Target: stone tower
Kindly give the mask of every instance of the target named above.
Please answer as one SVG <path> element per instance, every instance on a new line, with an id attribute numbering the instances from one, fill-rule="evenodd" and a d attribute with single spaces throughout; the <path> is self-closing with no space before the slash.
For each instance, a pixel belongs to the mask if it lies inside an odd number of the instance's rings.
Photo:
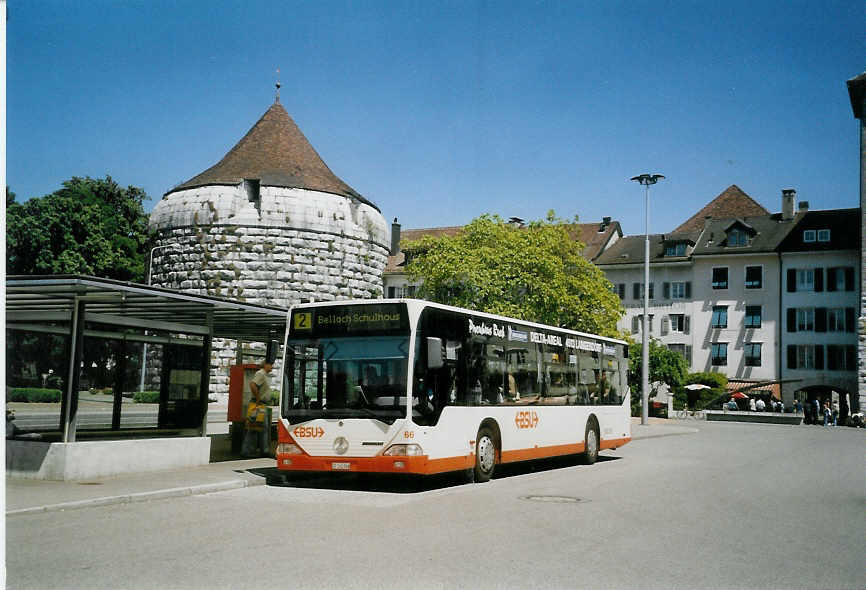
<path id="1" fill-rule="evenodd" d="M 389 247 L 385 220 L 377 206 L 342 181 L 327 166 L 277 99 L 239 142 L 217 164 L 167 192 L 150 215 L 150 227 L 156 231 L 159 249 L 154 252 L 152 279 L 154 285 L 259 304 L 284 307 L 303 300 L 325 300 L 381 297 L 383 272 Z M 236 357 L 235 342 L 214 342 L 215 357 L 212 361 L 212 393 L 227 392 L 227 367 Z"/>

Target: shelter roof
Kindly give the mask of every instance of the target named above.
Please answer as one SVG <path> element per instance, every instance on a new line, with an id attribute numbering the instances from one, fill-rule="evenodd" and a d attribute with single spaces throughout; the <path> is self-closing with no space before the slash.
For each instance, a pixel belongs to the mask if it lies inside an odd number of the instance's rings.
<path id="1" fill-rule="evenodd" d="M 236 145 L 216 164 L 198 175 L 168 191 L 166 195 L 178 191 L 208 185 L 237 185 L 245 179 L 259 179 L 261 185 L 305 189 L 331 193 L 357 199 L 378 209 L 376 205 L 363 197 L 334 174 L 322 159 L 280 103 L 275 102 Z"/>
<path id="2" fill-rule="evenodd" d="M 272 339 L 281 339 L 285 329 L 287 310 L 282 308 L 248 304 L 211 296 L 195 295 L 174 290 L 102 278 L 78 275 L 45 275 L 41 276 L 9 276 L 6 280 L 6 321 L 27 321 L 34 323 L 70 320 L 77 300 L 86 302 L 85 321 L 171 331 L 178 326 L 189 326 L 197 329 L 199 334 L 207 333 L 208 326 L 212 324 L 212 336 L 219 338 L 228 338 L 262 342 Z"/>

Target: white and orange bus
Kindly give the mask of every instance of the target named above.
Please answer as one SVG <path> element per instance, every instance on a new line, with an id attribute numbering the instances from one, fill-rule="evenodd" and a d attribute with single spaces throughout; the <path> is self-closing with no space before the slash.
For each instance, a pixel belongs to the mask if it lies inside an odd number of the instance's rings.
<path id="1" fill-rule="evenodd" d="M 283 366 L 284 375 L 276 457 L 279 470 L 431 474 L 465 469 L 478 481 L 489 481 L 497 464 L 570 454 L 582 454 L 587 463 L 594 463 L 601 449 L 617 448 L 631 440 L 630 404 L 627 377 L 627 342 L 419 300 L 403 299 L 329 302 L 296 306 L 290 310 Z"/>

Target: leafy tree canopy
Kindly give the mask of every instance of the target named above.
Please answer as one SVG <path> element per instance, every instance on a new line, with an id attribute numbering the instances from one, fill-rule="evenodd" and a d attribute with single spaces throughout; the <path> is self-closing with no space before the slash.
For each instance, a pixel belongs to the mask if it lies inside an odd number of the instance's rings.
<path id="1" fill-rule="evenodd" d="M 109 175 L 102 179 L 74 177 L 64 182 L 61 189 L 47 196 L 31 199 L 22 204 L 11 201 L 7 190 L 7 273 L 12 274 L 85 274 L 122 280 L 144 282 L 149 234 L 143 203 L 148 197 L 142 189 L 131 186 L 122 189 Z"/>
<path id="2" fill-rule="evenodd" d="M 475 219 L 454 236 L 426 237 L 403 248 L 411 256 L 406 270 L 412 280 L 422 281 L 417 295 L 429 300 L 496 314 L 609 336 L 617 336 L 616 323 L 622 312 L 620 301 L 612 291 L 610 283 L 599 269 L 581 256 L 583 245 L 568 233 L 574 226 L 558 218 L 550 211 L 546 220 L 532 222 L 522 228 L 509 224 L 496 215 L 484 215 Z"/>
<path id="3" fill-rule="evenodd" d="M 649 383 L 660 381 L 672 388 L 683 386 L 688 371 L 688 367 L 684 359 L 680 354 L 669 349 L 657 340 L 650 338 L 649 343 Z M 628 376 L 630 385 L 633 391 L 640 392 L 642 375 L 642 344 L 638 343 L 630 346 L 629 351 L 629 369 Z"/>

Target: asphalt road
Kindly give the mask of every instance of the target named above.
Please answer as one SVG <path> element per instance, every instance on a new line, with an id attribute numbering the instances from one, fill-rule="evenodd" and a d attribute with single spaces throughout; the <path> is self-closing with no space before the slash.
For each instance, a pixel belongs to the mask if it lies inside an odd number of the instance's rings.
<path id="1" fill-rule="evenodd" d="M 319 478 L 294 480 L 288 487 L 268 486 L 176 499 L 7 518 L 7 586 L 19 588 L 420 588 L 866 588 L 866 473 L 864 467 L 866 431 L 843 428 L 691 422 L 700 433 L 642 440 L 602 454 L 603 460 L 591 467 L 566 460 L 513 468 L 487 484 L 462 485 L 452 478 L 435 480 L 416 488 L 401 482 Z"/>

